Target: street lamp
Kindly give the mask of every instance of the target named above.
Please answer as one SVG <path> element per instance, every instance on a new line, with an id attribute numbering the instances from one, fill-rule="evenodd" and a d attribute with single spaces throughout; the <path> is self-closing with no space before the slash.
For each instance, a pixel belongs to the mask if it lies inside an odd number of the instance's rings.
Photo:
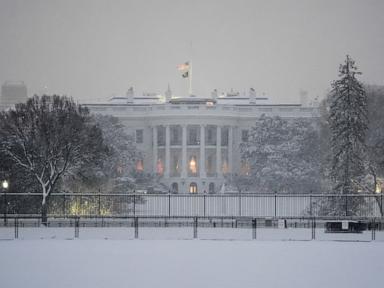
<path id="1" fill-rule="evenodd" d="M 7 212 L 8 208 L 7 210 L 8 204 L 7 206 L 6 192 L 9 186 L 9 184 L 7 180 L 4 180 L 1 185 L 3 189 L 4 197 L 4 226 L 8 225 L 7 224 Z"/>
<path id="2" fill-rule="evenodd" d="M 7 180 L 4 180 L 2 183 L 2 188 L 5 190 L 7 190 L 9 186 L 9 184 Z"/>

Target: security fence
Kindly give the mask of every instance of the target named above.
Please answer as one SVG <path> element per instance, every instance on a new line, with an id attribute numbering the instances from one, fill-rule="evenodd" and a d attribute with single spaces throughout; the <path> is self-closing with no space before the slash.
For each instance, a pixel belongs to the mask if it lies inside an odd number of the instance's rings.
<path id="1" fill-rule="evenodd" d="M 11 215 L 14 217 L 7 219 L 6 226 L 0 221 L 0 240 L 22 239 L 26 240 L 41 239 L 114 239 L 118 240 L 141 239 L 193 239 L 262 240 L 298 240 L 302 241 L 309 240 L 344 241 L 384 241 L 384 219 L 380 218 L 345 220 L 338 219 L 304 218 L 291 218 L 287 219 L 275 218 L 255 218 L 243 217 L 239 218 L 221 217 L 147 217 L 143 216 L 139 217 L 128 216 L 124 217 L 115 217 L 103 216 L 90 218 L 86 217 L 49 218 L 46 224 L 41 226 L 41 218 L 30 216 L 21 216 Z"/>
<path id="2" fill-rule="evenodd" d="M 363 217 L 372 218 L 381 218 L 383 214 L 383 193 L 376 194 L 333 195 L 327 194 L 253 194 L 249 193 L 229 194 L 136 194 L 128 193 L 124 194 L 80 193 L 56 193 L 50 195 L 47 204 L 49 217 L 72 217 L 76 216 L 89 217 L 194 217 L 237 217 L 265 218 L 272 217 L 276 218 L 303 217 L 311 218 L 338 217 L 359 218 Z M 38 216 L 41 212 L 42 195 L 37 193 L 0 193 L 0 214 L 3 219 L 20 215 Z"/>

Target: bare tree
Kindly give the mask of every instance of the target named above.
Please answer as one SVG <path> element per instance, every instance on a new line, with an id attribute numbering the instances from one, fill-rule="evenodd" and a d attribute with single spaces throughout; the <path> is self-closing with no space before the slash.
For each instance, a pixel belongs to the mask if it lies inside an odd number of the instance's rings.
<path id="1" fill-rule="evenodd" d="M 103 142 L 102 132 L 97 126 L 90 123 L 88 109 L 76 104 L 71 98 L 56 96 L 31 97 L 25 104 L 19 104 L 12 110 L 0 113 L 0 149 L 6 157 L 29 176 L 35 178 L 40 185 L 42 196 L 42 222 L 47 223 L 47 201 L 55 186 L 65 173 L 74 173 L 86 163 L 92 163 L 103 157 L 107 149 Z"/>

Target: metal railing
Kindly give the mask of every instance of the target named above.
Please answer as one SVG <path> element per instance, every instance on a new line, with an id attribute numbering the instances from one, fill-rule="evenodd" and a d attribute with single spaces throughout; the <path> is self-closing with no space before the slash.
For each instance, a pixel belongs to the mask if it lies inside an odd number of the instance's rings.
<path id="1" fill-rule="evenodd" d="M 154 239 L 170 232 L 171 239 L 225 239 L 242 239 L 309 240 L 366 241 L 384 240 L 384 219 L 357 219 L 350 222 L 362 226 L 361 230 L 356 231 L 351 229 L 345 230 L 331 231 L 327 228 L 329 223 L 341 223 L 350 221 L 338 221 L 334 219 L 308 218 L 273 219 L 257 218 L 200 217 L 135 217 L 131 216 L 123 217 L 96 217 L 90 218 L 84 217 L 50 218 L 43 228 L 41 224 L 41 219 L 31 216 L 8 218 L 8 225 L 0 225 L 0 239 L 70 239 L 79 238 L 92 239 L 96 238 L 109 239 L 147 239 L 149 231 L 150 238 Z M 380 235 L 377 239 L 376 234 Z"/>
<path id="2" fill-rule="evenodd" d="M 357 217 L 377 218 L 383 217 L 383 194 L 364 194 L 346 195 L 314 194 L 219 194 L 139 194 L 67 193 L 55 193 L 50 196 L 47 203 L 49 217 L 66 217 L 81 216 L 94 217 L 105 216 L 112 217 L 116 216 L 159 217 L 258 217 L 288 218 L 301 217 L 307 218 L 342 217 L 352 218 Z M 18 215 L 41 215 L 41 204 L 42 196 L 38 193 L 0 193 L 0 214 L 4 219 Z"/>

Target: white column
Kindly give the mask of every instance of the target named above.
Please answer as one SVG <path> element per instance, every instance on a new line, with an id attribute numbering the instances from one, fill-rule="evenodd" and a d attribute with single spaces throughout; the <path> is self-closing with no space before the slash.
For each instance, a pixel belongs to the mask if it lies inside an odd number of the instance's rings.
<path id="1" fill-rule="evenodd" d="M 200 174 L 200 178 L 206 178 L 205 159 L 205 125 L 201 125 L 200 128 L 200 164 L 199 168 Z"/>
<path id="2" fill-rule="evenodd" d="M 221 127 L 219 126 L 217 126 L 217 132 L 216 149 L 216 169 L 217 177 L 222 177 L 222 172 L 221 165 L 222 167 L 221 158 Z"/>
<path id="3" fill-rule="evenodd" d="M 186 178 L 187 176 L 187 125 L 182 125 L 182 169 L 181 176 L 182 178 Z"/>
<path id="4" fill-rule="evenodd" d="M 157 168 L 158 156 L 158 152 L 157 131 L 157 126 L 154 126 L 153 129 L 153 172 L 156 176 L 157 172 Z"/>
<path id="5" fill-rule="evenodd" d="M 233 127 L 231 126 L 229 126 L 228 135 L 228 171 L 231 175 L 232 174 L 233 168 Z"/>
<path id="6" fill-rule="evenodd" d="M 169 178 L 170 174 L 170 127 L 168 124 L 166 127 L 165 139 L 166 137 L 165 146 L 165 175 L 164 173 L 165 178 Z"/>

